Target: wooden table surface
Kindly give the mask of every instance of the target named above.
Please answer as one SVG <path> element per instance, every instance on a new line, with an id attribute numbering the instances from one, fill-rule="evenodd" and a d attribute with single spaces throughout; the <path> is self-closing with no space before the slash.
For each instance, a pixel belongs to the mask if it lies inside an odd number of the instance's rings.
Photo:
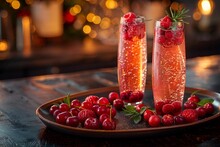
<path id="1" fill-rule="evenodd" d="M 120 146 L 124 145 L 129 146 L 200 146 L 220 146 L 220 117 L 214 120 L 204 124 L 191 130 L 184 130 L 180 132 L 174 132 L 164 135 L 143 136 L 131 139 L 125 138 L 112 139 L 96 138 L 91 138 L 66 134 L 61 133 L 47 128 L 39 119 L 34 112 L 41 104 L 59 97 L 64 96 L 68 93 L 75 93 L 90 89 L 112 86 L 117 85 L 117 77 L 116 68 L 109 68 L 107 69 L 103 69 L 88 71 L 84 71 L 68 74 L 51 75 L 11 80 L 0 81 L 0 146 L 70 146 Z M 187 82 L 186 86 L 191 87 L 206 89 L 211 91 L 220 92 L 220 55 L 213 55 L 215 56 L 200 57 L 187 60 Z M 149 66 L 147 84 L 151 84 L 151 76 L 150 63 Z"/>

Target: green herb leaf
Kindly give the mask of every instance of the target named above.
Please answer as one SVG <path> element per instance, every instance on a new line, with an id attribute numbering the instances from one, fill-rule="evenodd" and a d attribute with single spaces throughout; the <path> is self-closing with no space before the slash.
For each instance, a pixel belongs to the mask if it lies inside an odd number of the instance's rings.
<path id="1" fill-rule="evenodd" d="M 140 114 L 143 114 L 147 108 L 146 106 L 143 106 L 140 111 Z"/>
<path id="2" fill-rule="evenodd" d="M 68 94 L 64 99 L 64 103 L 68 104 L 69 107 L 70 105 L 70 94 Z"/>
<path id="3" fill-rule="evenodd" d="M 213 99 L 209 98 L 206 98 L 202 99 L 200 102 L 196 103 L 200 106 L 203 106 L 207 103 L 213 103 L 215 101 Z"/>
<path id="4" fill-rule="evenodd" d="M 137 112 L 135 107 L 131 105 L 126 105 L 124 109 L 123 110 L 123 111 L 125 115 L 125 116 L 129 116 L 131 120 L 133 120 L 134 123 L 137 124 L 141 121 L 142 117 L 141 118 L 142 113 L 146 110 L 146 106 L 144 109 L 143 106 L 140 112 Z"/>
<path id="5" fill-rule="evenodd" d="M 135 124 L 138 124 L 141 120 L 142 119 L 141 115 L 136 115 L 138 116 L 133 117 L 133 120 Z"/>

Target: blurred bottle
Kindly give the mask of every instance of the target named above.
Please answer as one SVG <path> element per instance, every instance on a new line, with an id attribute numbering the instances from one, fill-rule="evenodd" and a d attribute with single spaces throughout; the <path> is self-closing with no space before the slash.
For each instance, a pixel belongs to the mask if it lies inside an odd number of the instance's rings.
<path id="1" fill-rule="evenodd" d="M 43 45 L 49 43 L 54 43 L 59 41 L 60 40 L 63 33 L 63 1 L 61 0 L 34 0 L 31 6 L 31 12 L 33 24 L 33 29 L 34 33 L 32 37 L 34 45 Z"/>

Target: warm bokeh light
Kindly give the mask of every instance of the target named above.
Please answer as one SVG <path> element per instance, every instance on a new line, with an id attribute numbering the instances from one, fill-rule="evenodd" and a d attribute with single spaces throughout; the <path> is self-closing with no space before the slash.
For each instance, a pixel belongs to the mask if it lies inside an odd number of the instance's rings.
<path id="1" fill-rule="evenodd" d="M 83 28 L 83 32 L 86 34 L 89 34 L 91 31 L 91 27 L 89 25 L 85 25 Z"/>
<path id="2" fill-rule="evenodd" d="M 86 21 L 92 22 L 93 21 L 93 17 L 96 15 L 93 13 L 89 13 L 86 18 L 88 20 Z"/>
<path id="3" fill-rule="evenodd" d="M 6 0 L 6 2 L 10 3 L 14 0 Z"/>
<path id="4" fill-rule="evenodd" d="M 200 13 L 197 11 L 196 10 L 193 14 L 193 19 L 197 21 L 201 19 L 201 13 Z"/>
<path id="5" fill-rule="evenodd" d="M 82 9 L 80 5 L 74 5 L 74 6 L 70 8 L 70 14 L 75 15 L 81 12 L 81 8 Z"/>
<path id="6" fill-rule="evenodd" d="M 95 15 L 92 20 L 93 23 L 95 24 L 99 24 L 101 21 L 101 17 L 97 15 Z"/>
<path id="7" fill-rule="evenodd" d="M 200 12 L 204 15 L 209 15 L 213 12 L 214 4 L 212 0 L 200 0 L 198 3 L 198 7 Z"/>
<path id="8" fill-rule="evenodd" d="M 78 30 L 80 30 L 85 22 L 86 20 L 85 16 L 83 14 L 79 14 L 77 17 L 77 18 L 74 24 L 73 25 L 74 28 Z"/>
<path id="9" fill-rule="evenodd" d="M 25 0 L 26 4 L 30 5 L 31 3 L 32 5 L 32 1 L 34 0 Z"/>
<path id="10" fill-rule="evenodd" d="M 0 51 L 4 51 L 8 50 L 8 43 L 5 41 L 0 41 Z"/>
<path id="11" fill-rule="evenodd" d="M 97 32 L 93 30 L 89 33 L 89 36 L 92 38 L 96 38 L 97 36 Z"/>
<path id="12" fill-rule="evenodd" d="M 103 29 L 108 29 L 110 26 L 111 21 L 108 17 L 104 17 L 101 22 L 100 24 L 100 28 Z"/>
<path id="13" fill-rule="evenodd" d="M 20 7 L 20 2 L 17 0 L 15 0 L 11 2 L 11 5 L 13 9 L 19 9 Z"/>
<path id="14" fill-rule="evenodd" d="M 118 7 L 118 2 L 114 0 L 106 0 L 105 4 L 108 9 L 114 9 Z"/>

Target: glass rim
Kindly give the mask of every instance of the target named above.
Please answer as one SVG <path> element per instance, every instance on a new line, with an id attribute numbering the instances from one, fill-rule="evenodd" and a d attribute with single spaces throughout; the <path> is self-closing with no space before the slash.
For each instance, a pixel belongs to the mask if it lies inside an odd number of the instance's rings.
<path id="1" fill-rule="evenodd" d="M 172 26 L 180 25 L 182 27 L 178 27 L 184 29 L 184 22 L 171 22 L 172 24 Z M 156 20 L 155 27 L 160 27 L 161 26 L 160 23 L 161 21 L 160 20 Z"/>
<path id="2" fill-rule="evenodd" d="M 144 16 L 136 16 L 138 17 L 134 18 L 134 22 L 139 23 L 144 23 L 146 19 L 145 18 Z M 122 16 L 120 19 L 120 23 L 126 23 L 125 20 L 126 19 Z"/>

